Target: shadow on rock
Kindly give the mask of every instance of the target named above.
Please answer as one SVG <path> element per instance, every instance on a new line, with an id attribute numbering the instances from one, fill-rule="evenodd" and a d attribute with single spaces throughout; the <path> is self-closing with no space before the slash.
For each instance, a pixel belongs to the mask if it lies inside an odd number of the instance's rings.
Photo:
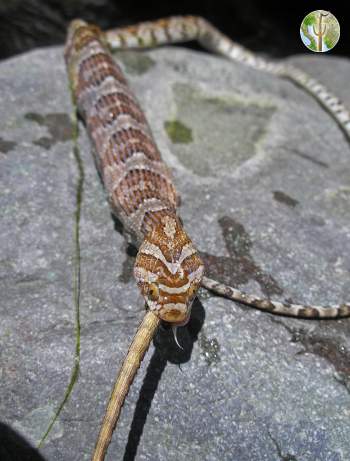
<path id="1" fill-rule="evenodd" d="M 167 362 L 180 365 L 190 360 L 194 344 L 197 340 L 205 318 L 205 314 L 204 309 L 197 297 L 193 304 L 191 318 L 188 324 L 184 327 L 178 329 L 177 336 L 178 341 L 183 349 L 181 349 L 176 345 L 170 325 L 166 324 L 161 325 L 154 339 L 155 350 L 148 366 L 146 373 L 136 406 L 123 459 L 123 461 L 133 461 L 136 456 L 138 446 L 140 442 L 143 431 L 151 405 L 163 372 L 165 369 Z"/>
<path id="2" fill-rule="evenodd" d="M 1 461 L 45 461 L 45 458 L 41 456 L 37 450 L 17 432 L 9 426 L 5 424 L 0 422 L 0 457 Z"/>

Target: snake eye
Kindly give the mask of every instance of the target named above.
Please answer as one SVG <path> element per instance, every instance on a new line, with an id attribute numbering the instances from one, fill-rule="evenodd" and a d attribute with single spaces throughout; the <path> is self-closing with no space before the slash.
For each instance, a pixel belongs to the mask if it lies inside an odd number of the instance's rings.
<path id="1" fill-rule="evenodd" d="M 150 283 L 148 289 L 148 293 L 147 293 L 149 297 L 152 301 L 156 301 L 159 297 L 159 291 L 158 286 L 154 283 Z"/>
<path id="2" fill-rule="evenodd" d="M 191 285 L 188 290 L 188 295 L 191 299 L 194 296 L 197 290 L 197 286 L 193 285 Z"/>

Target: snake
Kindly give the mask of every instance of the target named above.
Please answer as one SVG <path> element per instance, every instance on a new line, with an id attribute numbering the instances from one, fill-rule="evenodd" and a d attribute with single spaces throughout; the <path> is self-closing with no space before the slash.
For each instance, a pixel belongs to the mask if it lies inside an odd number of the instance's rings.
<path id="1" fill-rule="evenodd" d="M 332 94 L 325 86 L 301 70 L 289 64 L 265 60 L 251 52 L 224 35 L 204 18 L 193 16 L 177 16 L 104 31 L 78 18 L 69 25 L 64 53 L 73 102 L 85 124 L 91 143 L 96 166 L 106 190 L 112 212 L 123 224 L 125 238 L 138 249 L 134 267 L 134 277 L 145 302 L 146 312 L 118 373 L 110 398 L 92 458 L 94 461 L 103 460 L 130 386 L 160 322 L 166 322 L 173 327 L 176 340 L 176 328 L 186 325 L 191 315 L 191 306 L 200 286 L 227 298 L 276 314 L 306 318 L 342 318 L 350 315 L 350 303 L 344 303 L 332 306 L 303 305 L 267 299 L 241 291 L 205 276 L 204 263 L 188 234 L 178 213 L 179 196 L 176 190 L 170 170 L 163 160 L 141 106 L 130 88 L 121 68 L 111 54 L 112 50 L 147 48 L 168 44 L 196 40 L 206 49 L 264 72 L 288 79 L 309 93 L 328 111 L 350 141 L 350 113 L 337 97 Z"/>

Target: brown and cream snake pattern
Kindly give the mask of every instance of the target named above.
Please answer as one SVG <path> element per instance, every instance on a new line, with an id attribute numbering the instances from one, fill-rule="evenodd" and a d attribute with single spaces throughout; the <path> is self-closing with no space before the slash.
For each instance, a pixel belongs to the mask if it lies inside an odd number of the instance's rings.
<path id="1" fill-rule="evenodd" d="M 144 114 L 128 85 L 121 69 L 109 54 L 109 49 L 141 48 L 196 39 L 206 48 L 256 68 L 291 80 L 313 95 L 340 125 L 350 139 L 350 114 L 337 98 L 322 85 L 300 70 L 290 66 L 266 61 L 234 43 L 201 17 L 186 16 L 169 18 L 105 32 L 80 20 L 73 21 L 69 29 L 65 50 L 65 56 L 73 98 L 80 114 L 84 120 L 91 140 L 96 164 L 108 194 L 110 206 L 113 212 L 123 223 L 127 239 L 139 248 L 133 273 L 146 303 L 147 311 L 120 370 L 108 406 L 93 456 L 94 460 L 103 460 L 128 390 L 158 325 L 161 320 L 168 322 L 175 327 L 187 324 L 190 315 L 192 302 L 200 285 L 226 297 L 273 313 L 306 318 L 338 318 L 350 315 L 350 303 L 333 306 L 321 306 L 290 304 L 263 298 L 245 293 L 204 276 L 204 265 L 197 251 L 185 231 L 177 213 L 177 194 L 168 168 L 162 159 Z"/>

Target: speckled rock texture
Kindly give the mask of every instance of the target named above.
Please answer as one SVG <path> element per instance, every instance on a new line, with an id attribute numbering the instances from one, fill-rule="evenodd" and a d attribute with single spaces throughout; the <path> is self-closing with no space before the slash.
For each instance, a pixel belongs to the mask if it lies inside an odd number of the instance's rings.
<path id="1" fill-rule="evenodd" d="M 82 461 L 90 458 L 115 375 L 143 313 L 143 304 L 132 276 L 135 251 L 126 245 L 117 223 L 113 220 L 95 168 L 85 128 L 80 124 L 79 145 L 84 174 L 80 228 L 81 260 L 81 370 L 73 391 L 42 449 L 35 449 L 62 399 L 72 371 L 75 345 L 74 264 L 75 258 L 74 232 L 79 172 L 73 152 L 71 121 L 72 108 L 61 47 L 31 52 L 0 64 L 1 111 L 0 154 L 1 193 L 0 410 L 0 460 Z M 169 164 L 182 199 L 180 212 L 188 232 L 203 254 L 209 275 L 247 291 L 294 302 L 335 303 L 350 299 L 350 147 L 341 130 L 313 98 L 289 82 L 206 53 L 172 47 L 146 52 L 124 52 L 117 55 L 146 113 L 165 161 Z M 129 395 L 108 452 L 107 460 L 334 461 L 350 460 L 350 319 L 335 321 L 308 321 L 278 317 L 233 303 L 201 289 L 190 324 L 178 333 L 184 351 L 176 347 L 170 330 L 161 328 L 143 363 Z M 323 82 L 350 107 L 348 83 L 350 61 L 311 54 L 290 60 Z"/>

